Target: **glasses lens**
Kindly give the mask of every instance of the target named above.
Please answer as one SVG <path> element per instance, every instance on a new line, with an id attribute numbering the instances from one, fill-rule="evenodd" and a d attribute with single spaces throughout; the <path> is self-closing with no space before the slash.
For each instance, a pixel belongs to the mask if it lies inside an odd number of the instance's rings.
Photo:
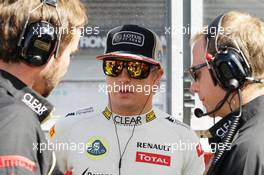
<path id="1" fill-rule="evenodd" d="M 115 77 L 121 74 L 121 73 L 123 69 L 123 61 L 117 60 L 104 60 L 103 65 L 103 69 L 105 74 L 109 76 Z"/>
<path id="2" fill-rule="evenodd" d="M 203 64 L 199 64 L 195 66 L 189 68 L 189 72 L 191 76 L 194 81 L 197 81 L 198 77 L 198 71 L 203 68 L 207 66 L 209 64 L 207 63 L 201 63 Z"/>
<path id="3" fill-rule="evenodd" d="M 142 62 L 136 61 L 131 61 L 127 63 L 127 69 L 129 74 L 131 78 L 139 79 L 143 79 L 147 78 L 150 72 L 150 64 Z"/>

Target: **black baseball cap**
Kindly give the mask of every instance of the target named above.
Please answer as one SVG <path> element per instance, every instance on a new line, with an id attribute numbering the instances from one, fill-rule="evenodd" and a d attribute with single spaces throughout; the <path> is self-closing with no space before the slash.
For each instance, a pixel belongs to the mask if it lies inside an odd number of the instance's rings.
<path id="1" fill-rule="evenodd" d="M 132 25 L 123 25 L 112 29 L 108 32 L 106 42 L 106 46 L 104 54 L 96 57 L 96 59 L 101 60 L 112 57 L 120 58 L 125 59 L 138 60 L 147 62 L 152 64 L 159 65 L 163 56 L 162 46 L 157 34 L 147 28 L 136 25 Z"/>

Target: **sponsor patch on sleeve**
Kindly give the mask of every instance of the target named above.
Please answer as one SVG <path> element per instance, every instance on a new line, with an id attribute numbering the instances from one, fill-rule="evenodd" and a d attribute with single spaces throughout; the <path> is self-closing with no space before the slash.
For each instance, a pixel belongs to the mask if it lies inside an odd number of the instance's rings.
<path id="1" fill-rule="evenodd" d="M 36 166 L 35 162 L 32 162 L 34 161 L 28 159 L 28 158 L 18 155 L 6 155 L 4 156 L 0 156 L 0 168 L 13 167 L 19 167 L 31 172 L 35 172 L 36 168 Z"/>
<path id="2" fill-rule="evenodd" d="M 94 111 L 93 107 L 89 107 L 89 108 L 82 109 L 75 112 L 68 113 L 65 117 L 66 118 L 70 116 L 76 116 L 88 113 L 94 112 Z"/>
<path id="3" fill-rule="evenodd" d="M 55 135 L 55 126 L 54 124 L 50 130 L 49 129 L 49 134 L 50 138 L 53 138 Z"/>
<path id="4" fill-rule="evenodd" d="M 201 157 L 204 153 L 204 152 L 200 143 L 196 146 L 196 150 L 198 157 Z"/>
<path id="5" fill-rule="evenodd" d="M 181 122 L 175 118 L 171 116 L 169 116 L 165 118 L 167 120 L 172 123 L 176 125 L 179 125 L 184 127 L 188 129 L 190 129 L 190 127 L 182 122 Z"/>

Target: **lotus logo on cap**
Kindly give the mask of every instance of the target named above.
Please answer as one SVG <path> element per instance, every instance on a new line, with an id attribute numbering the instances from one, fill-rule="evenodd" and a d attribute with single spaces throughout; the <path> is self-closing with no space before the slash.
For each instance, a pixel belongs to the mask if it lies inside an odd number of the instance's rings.
<path id="1" fill-rule="evenodd" d="M 118 32 L 113 36 L 112 45 L 125 44 L 130 44 L 139 46 L 143 46 L 144 45 L 144 41 L 145 39 L 144 35 L 136 32 L 126 31 L 121 31 L 123 32 Z"/>

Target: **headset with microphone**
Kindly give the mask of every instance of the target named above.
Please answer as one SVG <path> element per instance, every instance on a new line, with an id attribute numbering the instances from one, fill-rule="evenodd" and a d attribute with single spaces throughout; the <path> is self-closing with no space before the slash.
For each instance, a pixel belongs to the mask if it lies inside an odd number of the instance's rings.
<path id="1" fill-rule="evenodd" d="M 206 60 L 209 66 L 210 71 L 210 75 L 215 82 L 215 85 L 218 85 L 223 88 L 226 92 L 226 94 L 222 100 L 216 105 L 214 109 L 206 113 L 203 112 L 199 107 L 194 110 L 195 117 L 200 117 L 212 114 L 219 110 L 225 103 L 233 92 L 235 92 L 238 94 L 239 104 L 239 114 L 234 116 L 234 118 L 223 141 L 223 145 L 228 145 L 225 143 L 232 143 L 240 122 L 240 118 L 242 114 L 242 106 L 243 102 L 241 92 L 241 88 L 246 81 L 254 83 L 263 83 L 263 81 L 255 79 L 252 75 L 252 71 L 250 65 L 247 60 L 245 56 L 239 47 L 236 41 L 225 35 L 221 35 L 227 37 L 233 41 L 235 45 L 218 45 L 218 38 L 220 34 L 220 31 L 224 31 L 221 28 L 222 19 L 224 18 L 225 14 L 222 14 L 213 20 L 213 21 L 208 27 L 208 31 L 215 31 L 211 29 L 216 29 L 216 33 L 210 33 L 210 32 L 206 35 L 207 47 L 208 48 L 209 43 L 214 42 L 216 53 L 211 60 L 208 59 Z M 214 175 L 220 166 L 220 163 L 223 159 L 226 148 L 225 146 L 223 149 L 218 149 L 215 154 L 211 165 L 208 171 L 207 175 Z"/>
<path id="2" fill-rule="evenodd" d="M 57 7 L 57 0 L 41 0 L 41 3 L 36 7 L 30 11 L 27 19 L 24 26 L 17 45 L 20 57 L 28 64 L 34 66 L 41 66 L 47 63 L 50 57 L 55 53 L 55 58 L 57 57 L 60 43 L 61 31 L 61 22 L 59 13 Z M 40 8 L 46 5 L 54 7 L 58 16 L 58 20 L 60 24 L 58 33 L 56 27 L 52 25 L 49 21 L 40 21 L 29 23 L 31 14 Z"/>
<path id="3" fill-rule="evenodd" d="M 215 85 L 218 85 L 223 88 L 226 92 L 225 97 L 216 105 L 214 109 L 206 113 L 201 109 L 197 107 L 194 111 L 195 116 L 199 118 L 203 116 L 209 115 L 214 113 L 220 109 L 224 105 L 228 98 L 232 93 L 243 85 L 245 81 L 251 80 L 251 82 L 262 82 L 259 80 L 255 80 L 251 75 L 251 68 L 247 60 L 235 40 L 231 39 L 234 43 L 234 46 L 218 45 L 218 39 L 220 34 L 226 37 L 230 38 L 222 33 L 223 31 L 221 24 L 223 19 L 225 15 L 223 14 L 214 19 L 212 23 L 208 25 L 208 31 L 212 31 L 216 31 L 216 33 L 210 33 L 206 34 L 207 48 L 209 43 L 213 42 L 216 50 L 216 54 L 214 54 L 212 59 L 205 59 L 208 63 L 210 71 L 210 75 L 214 81 Z"/>
<path id="4" fill-rule="evenodd" d="M 210 111 L 205 113 L 204 111 L 203 113 L 203 110 L 199 108 L 196 108 L 194 111 L 194 113 L 197 118 L 201 118 L 201 117 L 209 115 L 214 113 L 220 109 L 224 104 L 230 95 L 233 91 L 234 90 L 229 90 L 224 97 L 216 106 L 213 110 Z"/>

